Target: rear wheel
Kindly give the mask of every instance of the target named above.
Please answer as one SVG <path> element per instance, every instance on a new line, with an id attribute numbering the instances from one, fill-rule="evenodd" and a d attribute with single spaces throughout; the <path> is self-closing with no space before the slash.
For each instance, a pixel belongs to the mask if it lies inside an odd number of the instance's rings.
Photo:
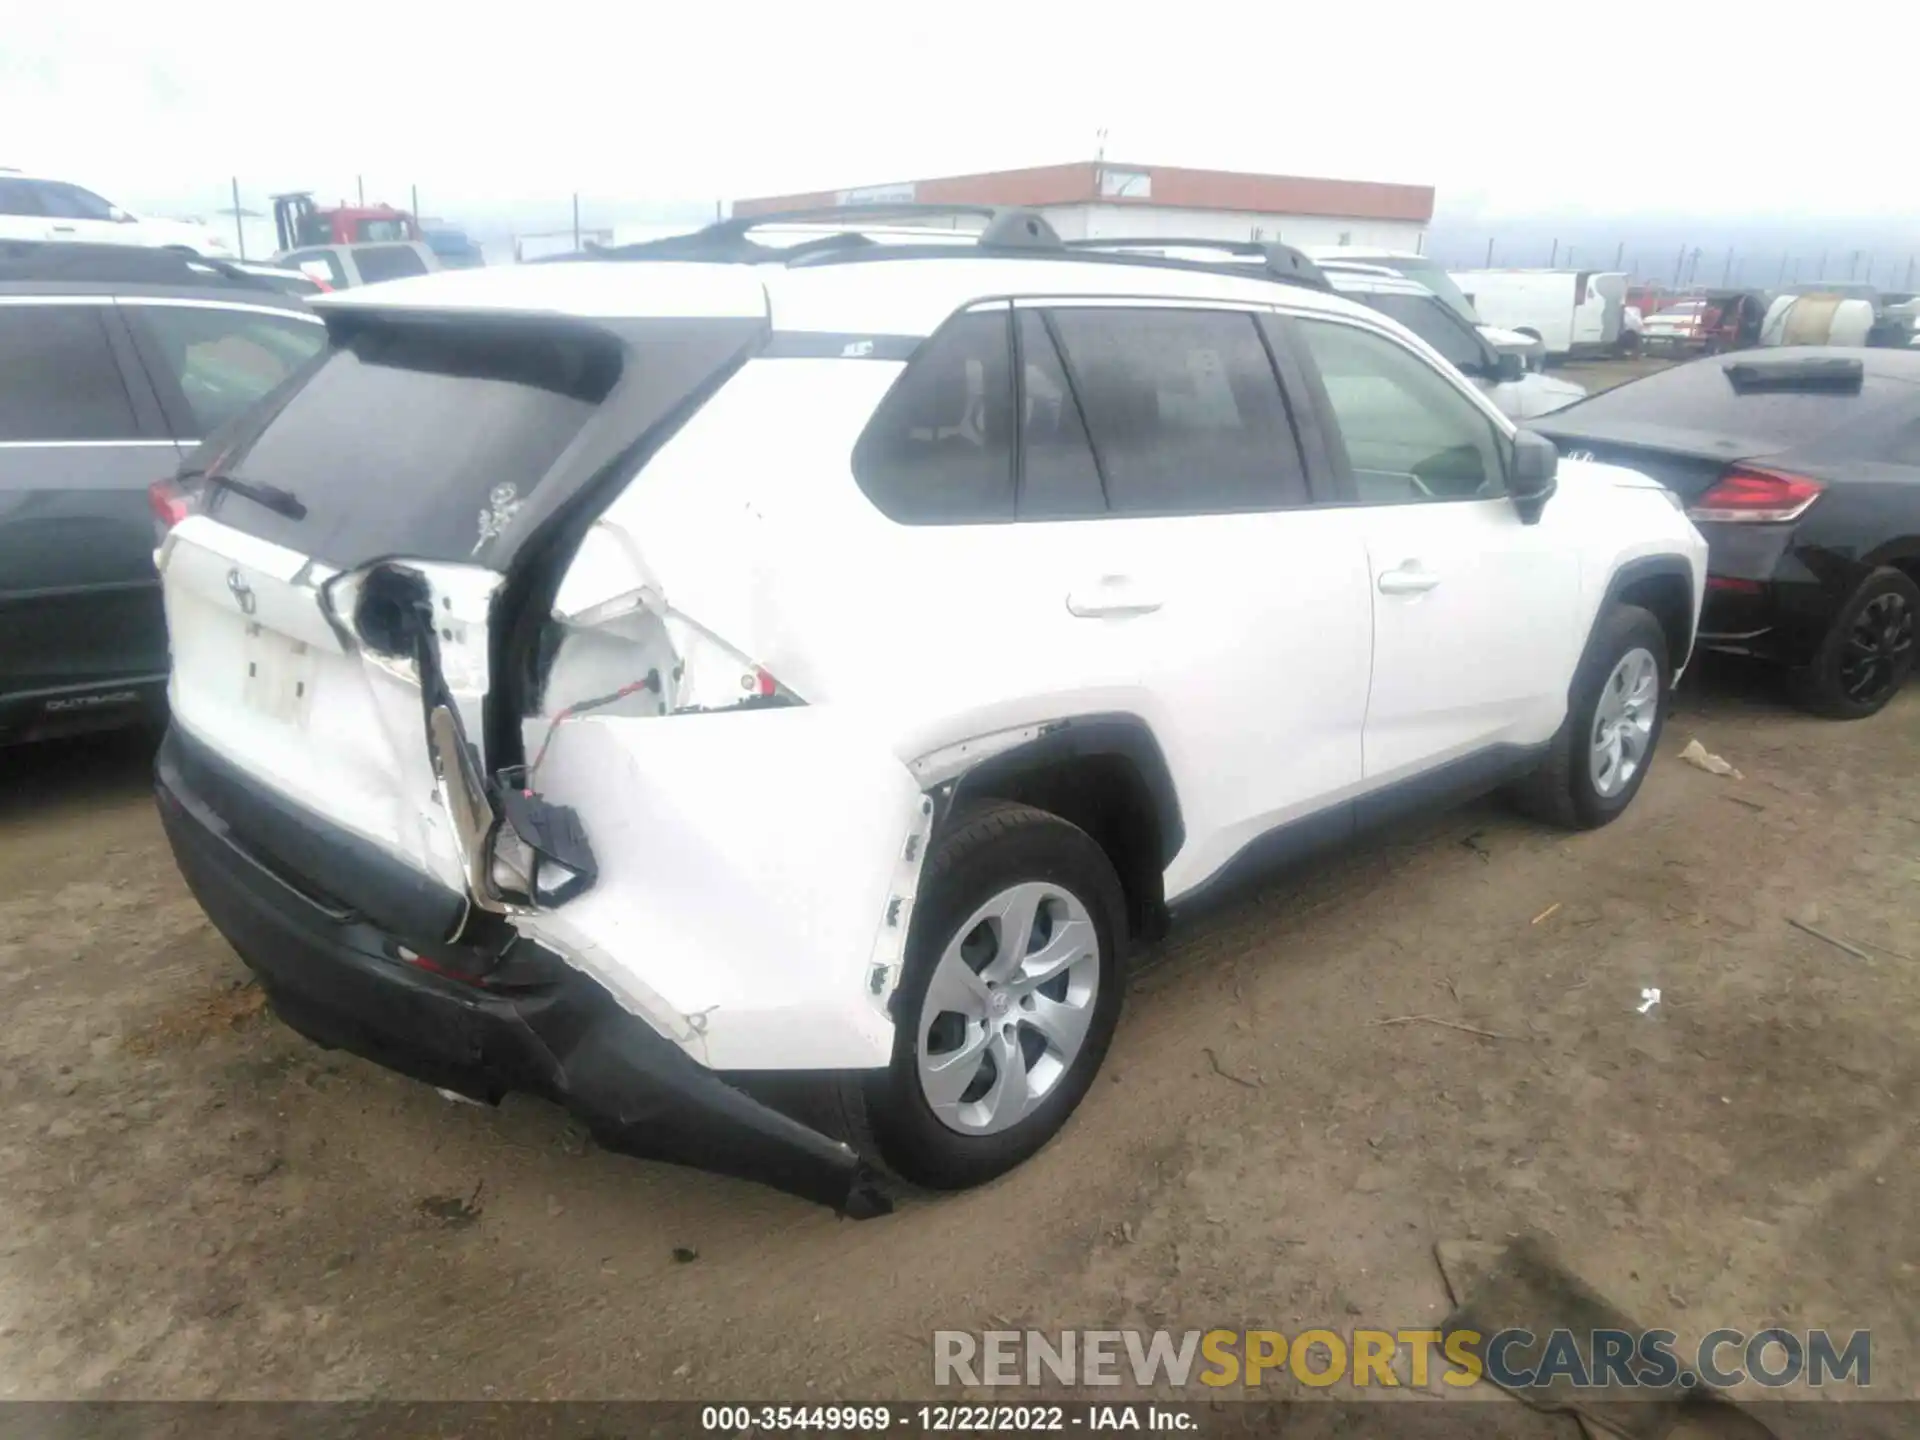
<path id="1" fill-rule="evenodd" d="M 883 1161 L 906 1180 L 938 1189 L 960 1189 L 992 1179 L 1034 1154 L 1057 1133 L 1088 1090 L 1111 1041 L 1122 1003 L 1123 890 L 1105 853 L 1084 832 L 1043 810 L 996 801 L 959 818 L 930 853 L 909 939 L 906 968 L 895 1003 L 896 1035 L 892 1064 L 870 1087 L 866 1114 Z"/>
<path id="2" fill-rule="evenodd" d="M 1885 566 L 1872 572 L 1842 606 L 1810 664 L 1790 673 L 1792 688 L 1799 705 L 1813 713 L 1836 719 L 1860 719 L 1880 711 L 1912 676 L 1915 660 L 1916 621 L 1920 614 L 1920 586 L 1900 570 Z"/>
<path id="3" fill-rule="evenodd" d="M 1571 689 L 1568 715 L 1542 764 L 1512 791 L 1520 809 L 1550 823 L 1573 829 L 1598 828 L 1623 814 L 1644 781 L 1663 727 L 1670 668 L 1664 631 L 1652 614 L 1637 606 L 1615 605 L 1599 618 Z"/>

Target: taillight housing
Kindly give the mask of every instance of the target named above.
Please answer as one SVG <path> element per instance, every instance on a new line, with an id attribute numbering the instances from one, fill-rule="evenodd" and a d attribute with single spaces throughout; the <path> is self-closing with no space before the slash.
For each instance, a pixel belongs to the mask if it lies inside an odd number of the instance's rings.
<path id="1" fill-rule="evenodd" d="M 149 509 L 155 526 L 156 542 L 164 540 L 166 533 L 194 512 L 193 498 L 172 478 L 168 477 L 153 482 L 148 488 Z"/>
<path id="2" fill-rule="evenodd" d="M 1822 482 L 1794 474 L 1759 467 L 1741 466 L 1729 470 L 1688 508 L 1690 517 L 1697 521 L 1763 523 L 1791 522 L 1805 513 L 1825 489 Z"/>

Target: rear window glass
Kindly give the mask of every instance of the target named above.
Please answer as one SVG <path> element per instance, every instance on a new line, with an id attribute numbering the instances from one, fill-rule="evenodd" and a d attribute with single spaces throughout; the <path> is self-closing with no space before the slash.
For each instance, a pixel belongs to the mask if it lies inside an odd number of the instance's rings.
<path id="1" fill-rule="evenodd" d="M 455 561 L 470 559 L 512 517 L 595 410 L 620 373 L 616 346 L 594 334 L 479 326 L 379 325 L 339 341 L 306 382 L 282 404 L 230 471 L 239 477 L 292 492 L 307 513 L 290 518 L 221 488 L 209 498 L 219 519 L 334 564 L 351 565 L 386 554 Z"/>
<path id="2" fill-rule="evenodd" d="M 687 413 L 689 401 L 739 363 L 765 331 L 760 318 L 649 318 L 599 322 L 464 315 L 456 319 L 408 319 L 375 313 L 333 315 L 331 346 L 301 380 L 283 388 L 203 448 L 227 474 L 289 492 L 301 507 L 291 516 L 223 486 L 210 492 L 209 512 L 224 523 L 346 569 L 386 556 L 504 567 L 553 510 L 568 501 L 609 463 Z M 618 423 L 602 427 L 590 452 L 554 467 L 609 398 Z"/>
<path id="3" fill-rule="evenodd" d="M 364 284 L 368 284 L 427 273 L 427 265 L 419 252 L 407 245 L 360 247 L 354 251 L 354 262 Z"/>
<path id="4" fill-rule="evenodd" d="M 1554 418 L 1571 431 L 1651 427 L 1727 437 L 1771 447 L 1811 440 L 1858 421 L 1894 395 L 1912 388 L 1868 371 L 1857 393 L 1807 392 L 1770 388 L 1738 392 L 1725 371 L 1729 361 L 1717 358 L 1678 366 L 1598 394 Z"/>

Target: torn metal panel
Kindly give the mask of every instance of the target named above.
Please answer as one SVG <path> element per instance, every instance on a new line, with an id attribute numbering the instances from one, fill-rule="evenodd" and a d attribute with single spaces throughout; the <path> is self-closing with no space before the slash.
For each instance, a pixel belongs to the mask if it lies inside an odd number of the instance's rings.
<path id="1" fill-rule="evenodd" d="M 890 1063 L 893 1027 L 884 1005 L 898 976 L 905 930 L 927 845 L 928 801 L 908 769 L 872 734 L 829 707 L 791 707 L 660 719 L 586 715 L 558 728 L 541 771 L 538 786 L 549 801 L 575 809 L 600 861 L 599 879 L 590 891 L 556 909 L 516 920 L 517 927 L 561 954 L 703 1064 L 722 1070 L 876 1068 Z"/>
<path id="2" fill-rule="evenodd" d="M 911 761 L 909 767 L 924 788 L 934 788 L 956 778 L 981 762 L 1033 740 L 1057 727 L 1061 722 L 1049 721 L 992 732 L 938 748 Z"/>

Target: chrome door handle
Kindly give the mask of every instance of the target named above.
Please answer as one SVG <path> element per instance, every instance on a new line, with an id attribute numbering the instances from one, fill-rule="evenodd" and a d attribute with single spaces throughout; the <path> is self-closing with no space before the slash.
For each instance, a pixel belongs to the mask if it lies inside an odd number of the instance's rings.
<path id="1" fill-rule="evenodd" d="M 1112 618 L 1147 614 L 1159 610 L 1163 603 L 1161 598 L 1144 590 L 1128 577 L 1110 575 L 1090 584 L 1075 587 L 1066 596 L 1066 607 L 1073 616 L 1084 618 Z"/>
<path id="2" fill-rule="evenodd" d="M 1440 576 L 1424 569 L 1417 562 L 1409 561 L 1392 570 L 1383 571 L 1378 578 L 1377 587 L 1382 594 L 1395 595 L 1419 594 L 1432 590 L 1440 583 Z"/>

